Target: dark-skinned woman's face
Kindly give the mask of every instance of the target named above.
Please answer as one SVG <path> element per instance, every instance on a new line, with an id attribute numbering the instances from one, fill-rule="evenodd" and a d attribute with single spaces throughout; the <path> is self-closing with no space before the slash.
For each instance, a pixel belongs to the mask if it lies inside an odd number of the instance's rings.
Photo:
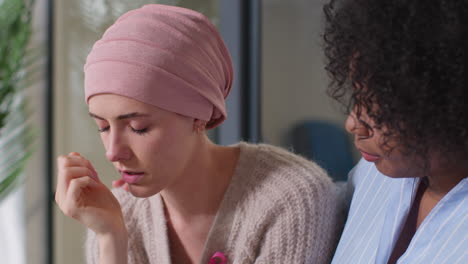
<path id="1" fill-rule="evenodd" d="M 392 178 L 415 177 L 424 177 L 423 165 L 417 164 L 417 158 L 408 154 L 404 154 L 398 146 L 398 142 L 395 140 L 390 140 L 386 142 L 384 136 L 385 128 L 377 128 L 365 109 L 361 109 L 358 119 L 355 108 L 348 116 L 346 120 L 345 127 L 348 132 L 354 136 L 354 143 L 364 159 L 375 164 L 376 168 L 383 174 Z"/>

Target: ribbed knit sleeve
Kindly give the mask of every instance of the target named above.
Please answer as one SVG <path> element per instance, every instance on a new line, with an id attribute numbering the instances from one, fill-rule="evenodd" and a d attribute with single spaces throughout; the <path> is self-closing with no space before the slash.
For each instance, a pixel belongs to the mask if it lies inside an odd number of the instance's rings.
<path id="1" fill-rule="evenodd" d="M 95 233 L 92 231 L 88 229 L 87 232 L 87 236 L 86 241 L 84 246 L 85 248 L 85 255 L 86 263 L 89 264 L 98 264 L 99 258 L 99 254 L 98 245 Z"/>

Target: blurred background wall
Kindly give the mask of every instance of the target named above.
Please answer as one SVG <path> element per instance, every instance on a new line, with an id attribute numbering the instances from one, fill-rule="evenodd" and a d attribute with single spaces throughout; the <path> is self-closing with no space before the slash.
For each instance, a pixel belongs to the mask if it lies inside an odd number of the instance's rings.
<path id="1" fill-rule="evenodd" d="M 338 107 L 325 93 L 328 81 L 324 67 L 324 57 L 322 49 L 321 31 L 322 27 L 322 12 L 323 0 L 263 0 L 262 11 L 262 116 L 262 133 L 264 141 L 277 145 L 287 146 L 292 127 L 302 121 L 307 120 L 326 120 L 341 125 L 344 121 L 344 116 Z"/>

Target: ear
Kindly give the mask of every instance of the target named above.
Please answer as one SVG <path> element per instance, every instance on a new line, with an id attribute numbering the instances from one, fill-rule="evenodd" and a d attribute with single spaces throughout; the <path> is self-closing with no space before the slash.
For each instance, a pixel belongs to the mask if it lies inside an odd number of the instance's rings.
<path id="1" fill-rule="evenodd" d="M 204 131 L 205 131 L 207 123 L 206 121 L 197 119 L 194 119 L 194 121 L 193 128 L 194 132 L 198 133 L 198 134 Z"/>

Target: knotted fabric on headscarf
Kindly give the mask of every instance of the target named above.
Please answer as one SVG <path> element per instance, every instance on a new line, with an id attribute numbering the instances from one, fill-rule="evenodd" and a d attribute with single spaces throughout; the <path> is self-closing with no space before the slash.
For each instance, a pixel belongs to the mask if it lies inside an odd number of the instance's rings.
<path id="1" fill-rule="evenodd" d="M 125 13 L 110 27 L 106 31 L 101 39 L 95 43 L 88 57 L 84 67 L 85 77 L 85 93 L 86 103 L 93 95 L 109 93 L 121 95 L 183 115 L 207 121 L 207 128 L 212 128 L 220 124 L 226 117 L 225 100 L 231 88 L 233 79 L 233 70 L 231 58 L 227 49 L 217 30 L 205 16 L 195 11 L 179 7 L 153 4 Z"/>

